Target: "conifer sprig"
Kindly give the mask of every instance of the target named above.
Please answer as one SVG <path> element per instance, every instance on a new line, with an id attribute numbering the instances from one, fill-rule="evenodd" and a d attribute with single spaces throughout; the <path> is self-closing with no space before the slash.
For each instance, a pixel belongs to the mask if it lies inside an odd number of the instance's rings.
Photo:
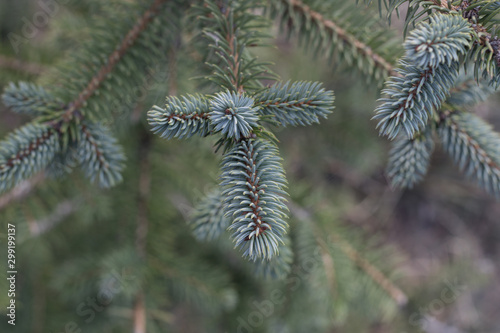
<path id="1" fill-rule="evenodd" d="M 418 134 L 415 138 L 409 139 L 405 137 L 400 137 L 392 142 L 392 147 L 389 156 L 389 160 L 387 170 L 387 174 L 393 187 L 411 188 L 417 183 L 421 181 L 427 172 L 434 147 L 431 129 L 427 129 Z"/>
<path id="2" fill-rule="evenodd" d="M 373 79 L 375 82 L 382 83 L 385 78 L 391 75 L 398 75 L 394 70 L 392 63 L 399 54 L 400 49 L 392 39 L 393 33 L 389 30 L 374 35 L 373 31 L 379 32 L 383 27 L 376 24 L 374 18 L 358 9 L 349 7 L 350 11 L 345 8 L 351 5 L 344 1 L 334 1 L 324 2 L 324 6 L 331 6 L 325 9 L 315 7 L 321 7 L 321 2 L 317 2 L 310 6 L 299 0 L 274 0 L 269 2 L 270 17 L 279 19 L 282 29 L 291 34 L 297 35 L 307 49 L 312 49 L 315 54 L 323 54 L 336 63 L 344 65 L 350 68 L 359 70 L 365 77 Z M 363 29 L 359 29 L 358 21 L 363 21 Z M 352 17 L 348 13 L 355 13 Z M 335 13 L 340 13 L 332 18 Z"/>
<path id="3" fill-rule="evenodd" d="M 218 3 L 211 1 L 204 1 L 203 6 L 194 6 L 193 18 L 202 25 L 202 34 L 208 43 L 204 43 L 204 47 L 209 47 L 213 52 L 215 59 L 209 59 L 206 63 L 212 70 L 212 74 L 205 77 L 223 88 L 240 94 L 246 91 L 253 91 L 261 88 L 260 79 L 273 78 L 273 74 L 266 67 L 267 63 L 259 61 L 249 53 L 249 49 L 262 44 L 262 39 L 268 37 L 258 29 L 268 26 L 267 22 L 260 16 L 253 14 L 262 5 L 256 1 L 238 1 L 232 0 L 225 3 Z"/>
<path id="4" fill-rule="evenodd" d="M 201 202 L 196 206 L 188 222 L 188 224 L 191 228 L 194 235 L 198 240 L 207 241 L 213 241 L 220 237 L 230 224 L 231 220 L 225 216 L 224 202 L 224 198 L 222 195 L 222 188 L 217 187 L 205 196 Z"/>
<path id="5" fill-rule="evenodd" d="M 454 111 L 443 111 L 441 115 L 442 119 L 438 127 L 438 133 L 444 148 L 466 175 L 477 180 L 480 186 L 492 194 L 500 196 L 500 135 L 493 131 L 492 127 L 476 116 L 470 113 Z"/>
<path id="6" fill-rule="evenodd" d="M 390 139 L 394 139 L 401 131 L 405 132 L 408 138 L 413 138 L 415 134 L 425 127 L 430 116 L 439 108 L 449 93 L 459 73 L 458 57 L 465 53 L 470 43 L 471 30 L 466 20 L 456 15 L 447 15 L 438 13 L 430 18 L 430 23 L 421 23 L 406 40 L 405 45 L 407 52 L 405 60 L 400 61 L 401 68 L 397 70 L 401 76 L 394 76 L 389 79 L 383 92 L 387 97 L 381 98 L 382 104 L 375 110 L 376 114 L 373 118 L 379 121 L 377 127 L 382 135 L 386 135 Z"/>
<path id="7" fill-rule="evenodd" d="M 209 120 L 210 104 L 208 98 L 202 95 L 187 95 L 180 98 L 174 97 L 167 97 L 166 104 L 164 109 L 157 106 L 153 106 L 152 110 L 148 112 L 148 121 L 151 126 L 153 131 L 161 137 L 168 139 L 175 138 L 182 139 L 191 137 L 194 135 L 207 136 L 211 130 L 211 126 Z"/>
<path id="8" fill-rule="evenodd" d="M 224 199 L 222 203 L 218 202 L 215 194 L 206 198 L 194 214 L 200 221 L 191 223 L 197 238 L 211 238 L 220 234 L 227 222 L 236 246 L 243 249 L 243 256 L 253 260 L 268 260 L 276 256 L 287 232 L 285 190 L 286 179 L 277 147 L 273 143 L 277 138 L 263 125 L 268 122 L 285 125 L 310 124 L 326 117 L 333 108 L 333 92 L 325 90 L 319 83 L 300 82 L 283 84 L 279 83 L 265 89 L 259 79 L 267 77 L 268 71 L 247 49 L 253 46 L 260 46 L 263 34 L 258 31 L 263 25 L 263 18 L 254 13 L 261 3 L 255 1 L 232 1 L 222 3 L 206 0 L 203 6 L 194 7 L 194 14 L 197 19 L 197 28 L 213 43 L 209 46 L 215 53 L 217 62 L 210 64 L 213 72 L 206 78 L 219 84 L 223 91 L 210 96 L 190 96 L 178 98 L 168 98 L 165 109 L 154 106 L 147 114 L 154 131 L 164 138 L 189 137 L 195 134 L 213 134 L 221 136 L 216 147 L 224 146 L 225 155 L 222 161 L 221 185 L 224 189 L 221 195 Z M 223 219 L 219 208 L 226 213 Z M 283 258 L 282 267 L 288 261 Z M 208 233 L 204 237 L 201 232 Z M 262 270 L 269 273 L 269 269 Z"/>
<path id="9" fill-rule="evenodd" d="M 2 95 L 2 102 L 14 112 L 34 116 L 39 116 L 58 108 L 63 108 L 64 104 L 62 101 L 55 98 L 42 87 L 31 83 L 23 82 L 19 82 L 18 84 L 10 83 L 8 87 L 4 91 Z"/>
<path id="10" fill-rule="evenodd" d="M 286 181 L 277 148 L 267 141 L 259 139 L 255 140 L 243 140 L 233 148 L 224 158 L 222 164 L 221 185 L 226 189 L 221 193 L 225 198 L 226 209 L 227 215 L 234 220 L 228 230 L 233 230 L 233 237 L 235 244 L 243 249 L 245 257 L 255 260 L 259 257 L 269 259 L 278 253 L 278 247 L 287 228 L 286 217 L 287 208 L 284 203 L 286 194 L 284 190 L 286 186 Z"/>
<path id="11" fill-rule="evenodd" d="M 44 151 L 53 153 L 36 154 L 38 160 L 32 165 L 26 165 L 22 167 L 23 172 L 7 173 L 10 163 L 5 164 L 4 175 L 9 178 L 11 174 L 16 174 L 15 179 L 4 179 L 0 191 L 4 191 L 32 174 L 35 169 L 39 171 L 41 167 L 58 166 L 53 169 L 70 171 L 78 158 L 86 174 L 94 174 L 93 178 L 99 179 L 99 183 L 107 188 L 122 179 L 117 173 L 122 169 L 116 141 L 110 137 L 109 133 L 98 135 L 88 134 L 100 125 L 91 125 L 98 120 L 102 120 L 114 110 L 118 110 L 123 106 L 130 108 L 128 95 L 132 95 L 139 79 L 146 74 L 144 70 L 162 58 L 163 51 L 169 44 L 168 30 L 178 29 L 172 22 L 174 13 L 165 0 L 148 1 L 150 6 L 136 17 L 138 5 L 127 4 L 113 7 L 113 14 L 124 14 L 127 18 L 114 29 L 107 27 L 101 28 L 99 37 L 94 38 L 77 52 L 66 68 L 48 75 L 54 82 L 50 90 L 31 84 L 10 85 L 3 95 L 3 101 L 15 111 L 35 116 L 35 120 L 14 135 L 9 137 L 0 144 L 12 150 L 14 146 L 22 150 L 22 135 L 26 135 L 23 141 L 43 143 Z M 107 142 L 95 142 L 89 145 L 85 140 L 92 137 L 96 140 L 107 140 Z M 108 166 L 101 158 L 109 158 L 109 169 L 99 170 L 95 168 Z M 46 134 L 50 132 L 50 141 L 45 140 Z M 41 133 L 39 128 L 49 128 Z M 25 156 L 20 150 L 16 155 Z M 88 147 L 100 147 L 99 151 Z M 86 122 L 86 126 L 81 126 L 82 122 Z M 45 147 L 52 143 L 54 147 Z M 101 153 L 105 155 L 91 155 Z M 28 159 L 21 159 L 27 163 Z"/>
<path id="12" fill-rule="evenodd" d="M 4 191 L 23 180 L 28 178 L 47 167 L 52 159 L 60 150 L 59 140 L 56 131 L 49 126 L 38 124 L 27 124 L 10 134 L 5 140 L 0 143 L 0 192 Z"/>
<path id="13" fill-rule="evenodd" d="M 314 123 L 319 123 L 319 118 L 325 118 L 332 112 L 333 108 L 334 96 L 332 91 L 327 91 L 323 88 L 321 83 L 315 82 L 306 82 L 302 81 L 294 82 L 287 81 L 286 83 L 282 83 L 278 82 L 269 88 L 264 90 L 256 96 L 256 105 L 260 107 L 259 112 L 265 116 L 272 116 L 277 122 L 283 126 L 310 125 Z"/>
<path id="14" fill-rule="evenodd" d="M 92 182 L 97 181 L 101 187 L 106 188 L 111 187 L 122 181 L 122 177 L 121 172 L 124 167 L 125 156 L 120 145 L 118 145 L 117 140 L 113 137 L 108 129 L 99 124 L 84 124 L 81 125 L 82 137 L 77 148 L 79 163 L 84 173 Z"/>

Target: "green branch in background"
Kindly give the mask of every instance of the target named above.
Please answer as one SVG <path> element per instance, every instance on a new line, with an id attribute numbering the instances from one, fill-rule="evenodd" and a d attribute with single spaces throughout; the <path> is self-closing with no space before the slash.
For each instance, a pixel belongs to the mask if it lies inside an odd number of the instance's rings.
<path id="1" fill-rule="evenodd" d="M 441 122 L 439 123 L 438 132 L 440 139 L 444 148 L 467 176 L 473 178 L 486 190 L 492 194 L 500 196 L 500 135 L 493 131 L 492 127 L 481 119 L 471 113 L 461 112 L 443 112 Z"/>
<path id="2" fill-rule="evenodd" d="M 421 181 L 427 172 L 434 147 L 431 129 L 425 131 L 420 133 L 415 138 L 409 139 L 405 137 L 400 137 L 392 142 L 392 147 L 389 154 L 389 158 L 387 170 L 387 174 L 393 187 L 400 187 L 411 188 L 417 183 Z"/>
<path id="3" fill-rule="evenodd" d="M 356 8 L 346 1 L 311 1 L 311 6 L 300 0 L 268 0 L 270 16 L 280 21 L 282 30 L 285 30 L 298 36 L 300 41 L 304 43 L 304 47 L 313 51 L 313 54 L 322 54 L 336 64 L 341 64 L 348 68 L 358 70 L 364 77 L 372 80 L 377 83 L 382 83 L 387 76 L 398 75 L 394 70 L 393 63 L 400 52 L 399 43 L 395 43 L 393 32 L 377 24 L 375 17 Z M 359 22 L 364 22 L 361 29 Z"/>
<path id="4" fill-rule="evenodd" d="M 124 96 L 132 95 L 137 84 L 145 74 L 143 69 L 149 67 L 163 59 L 164 50 L 169 46 L 170 38 L 169 32 L 176 28 L 174 7 L 163 0 L 154 0 L 145 5 L 121 4 L 108 9 L 101 14 L 105 20 L 97 20 L 92 30 L 100 36 L 86 44 L 74 54 L 71 62 L 48 74 L 50 89 L 28 83 L 11 84 L 5 91 L 2 97 L 3 102 L 14 111 L 36 117 L 33 121 L 0 143 L 0 192 L 7 190 L 21 181 L 50 166 L 51 170 L 50 174 L 62 174 L 72 170 L 77 160 L 89 179 L 97 181 L 103 188 L 113 186 L 121 180 L 122 162 L 124 158 L 110 132 L 104 133 L 98 123 L 106 120 L 111 110 L 126 110 L 134 106 Z M 103 27 L 103 22 L 118 14 L 124 15 L 115 28 Z"/>

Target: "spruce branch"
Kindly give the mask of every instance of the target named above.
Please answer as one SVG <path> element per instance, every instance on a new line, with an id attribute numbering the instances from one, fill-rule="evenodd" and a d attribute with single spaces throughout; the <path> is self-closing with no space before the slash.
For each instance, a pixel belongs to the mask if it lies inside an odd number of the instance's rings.
<path id="1" fill-rule="evenodd" d="M 57 132 L 49 126 L 40 124 L 28 124 L 12 132 L 4 141 L 0 142 L 0 192 L 3 192 L 47 167 L 56 153 L 60 151 L 60 147 Z"/>
<path id="2" fill-rule="evenodd" d="M 18 84 L 10 83 L 3 93 L 2 98 L 3 103 L 13 111 L 17 113 L 35 116 L 43 115 L 52 111 L 55 109 L 64 107 L 64 103 L 53 96 L 42 87 L 31 83 L 23 82 L 19 82 Z"/>
<path id="3" fill-rule="evenodd" d="M 408 302 L 408 298 L 404 292 L 397 286 L 376 267 L 372 264 L 357 251 L 347 240 L 343 239 L 340 235 L 333 233 L 332 238 L 339 246 L 341 250 L 348 258 L 354 262 L 382 289 L 400 306 L 404 305 Z"/>
<path id="4" fill-rule="evenodd" d="M 258 258 L 269 259 L 278 254 L 278 246 L 286 232 L 287 225 L 285 221 L 287 208 L 284 202 L 286 180 L 276 146 L 267 141 L 260 139 L 251 139 L 242 141 L 229 151 L 222 162 L 221 186 L 225 188 L 222 194 L 225 198 L 226 212 L 227 216 L 234 220 L 228 229 L 234 231 L 232 237 L 237 246 L 243 249 L 243 255 L 254 261 Z"/>
<path id="5" fill-rule="evenodd" d="M 500 196 L 500 135 L 493 131 L 492 127 L 481 119 L 473 114 L 464 112 L 446 110 L 441 112 L 441 120 L 438 127 L 438 133 L 444 148 L 467 176 L 475 179 L 479 184 L 483 188 L 492 194 Z"/>
<path id="6" fill-rule="evenodd" d="M 202 6 L 194 6 L 193 17 L 202 24 L 201 33 L 206 38 L 202 48 L 209 48 L 215 56 L 215 60 L 208 57 L 206 63 L 213 72 L 205 78 L 214 82 L 223 88 L 239 94 L 245 91 L 253 91 L 262 87 L 258 79 L 273 78 L 273 74 L 266 68 L 267 63 L 261 62 L 250 54 L 249 49 L 262 44 L 261 39 L 268 37 L 258 29 L 267 26 L 263 18 L 254 13 L 261 5 L 255 1 L 230 1 L 223 4 L 205 0 Z"/>
<path id="7" fill-rule="evenodd" d="M 66 122 L 70 122 L 85 104 L 88 99 L 95 94 L 95 93 L 127 52 L 131 46 L 133 46 L 140 35 L 148 26 L 160 11 L 162 4 L 166 2 L 166 0 L 155 0 L 152 4 L 137 21 L 124 37 L 116 48 L 107 58 L 107 59 L 97 72 L 91 79 L 86 86 L 74 100 L 68 104 L 68 108 L 63 112 L 62 119 Z"/>
<path id="8" fill-rule="evenodd" d="M 106 188 L 113 186 L 122 180 L 121 172 L 124 166 L 123 164 L 125 157 L 121 147 L 117 143 L 115 138 L 110 134 L 108 129 L 99 124 L 87 124 L 85 123 L 81 125 L 81 130 L 83 134 L 77 149 L 78 153 L 78 159 L 81 167 L 84 173 L 92 182 L 97 181 L 101 187 Z"/>
<path id="9" fill-rule="evenodd" d="M 342 24 L 349 26 L 338 17 L 339 23 L 335 22 L 316 10 L 299 0 L 269 0 L 271 17 L 280 19 L 283 29 L 286 25 L 299 36 L 303 35 L 307 42 L 314 47 L 316 51 L 320 51 L 331 59 L 335 59 L 347 65 L 358 69 L 367 76 L 372 77 L 379 82 L 388 76 L 400 75 L 395 70 L 390 60 L 385 59 L 390 53 L 394 53 L 395 47 L 391 48 L 390 33 L 376 35 L 369 31 L 364 30 L 362 34 L 356 34 L 343 27 Z M 367 24 L 371 21 L 367 16 L 360 19 Z M 338 1 L 335 6 L 344 6 L 345 2 Z M 359 21 L 360 12 L 356 11 L 356 20 Z"/>
<path id="10" fill-rule="evenodd" d="M 23 61 L 19 59 L 10 58 L 2 55 L 0 55 L 0 68 L 10 69 L 28 74 L 33 75 L 38 75 L 47 69 L 39 64 Z"/>
<path id="11" fill-rule="evenodd" d="M 198 240 L 205 241 L 211 241 L 217 239 L 227 228 L 230 224 L 230 219 L 225 216 L 224 201 L 221 188 L 217 187 L 205 196 L 203 199 L 195 208 L 188 223 L 194 235 Z"/>
<path id="12" fill-rule="evenodd" d="M 294 82 L 287 81 L 286 83 L 277 83 L 269 88 L 264 90 L 255 97 L 256 101 L 256 105 L 260 107 L 259 112 L 264 116 L 270 116 L 283 126 L 310 125 L 314 123 L 319 123 L 319 118 L 326 118 L 333 110 L 334 95 L 332 91 L 328 91 L 323 88 L 321 83 L 315 82 L 306 82 L 302 81 Z"/>
<path id="13" fill-rule="evenodd" d="M 469 74 L 465 74 L 461 73 L 455 82 L 454 87 L 450 91 L 450 95 L 446 101 L 446 103 L 456 107 L 473 106 L 479 103 L 484 102 L 495 92 L 494 88 L 484 79 L 477 80 Z"/>
<path id="14" fill-rule="evenodd" d="M 386 135 L 390 139 L 394 139 L 403 129 L 408 137 L 411 138 L 426 126 L 428 120 L 435 110 L 439 109 L 452 87 L 459 73 L 458 57 L 465 53 L 470 42 L 470 36 L 471 30 L 466 20 L 457 15 L 448 15 L 437 13 L 430 18 L 430 23 L 421 22 L 407 39 L 405 45 L 407 51 L 405 60 L 400 61 L 401 68 L 397 70 L 402 76 L 389 78 L 383 91 L 386 97 L 380 99 L 383 103 L 375 110 L 376 114 L 373 118 L 379 121 L 377 126 L 381 135 Z"/>
<path id="15" fill-rule="evenodd" d="M 378 100 L 383 103 L 375 109 L 376 115 L 372 118 L 378 120 L 377 128 L 379 128 L 379 134 L 387 136 L 390 140 L 395 139 L 400 132 L 404 131 L 407 137 L 411 139 L 417 133 L 425 127 L 434 110 L 438 109 L 446 98 L 458 74 L 459 68 L 457 63 L 452 64 L 452 66 L 439 66 L 435 68 L 430 67 L 425 69 L 421 69 L 401 59 L 400 63 L 401 67 L 397 71 L 402 75 L 399 77 L 394 77 L 389 78 L 383 91 L 386 96 Z"/>
<path id="16" fill-rule="evenodd" d="M 176 97 L 167 97 L 166 101 L 166 105 L 164 109 L 157 106 L 153 106 L 152 110 L 148 111 L 148 121 L 151 126 L 153 131 L 161 137 L 168 139 L 175 138 L 182 139 L 191 137 L 197 134 L 201 136 L 206 136 L 211 132 L 212 127 L 209 121 L 210 103 L 207 97 L 200 95 L 187 95 L 180 98 Z"/>
<path id="17" fill-rule="evenodd" d="M 411 188 L 417 183 L 421 181 L 427 172 L 429 165 L 432 152 L 434 148 L 434 144 L 430 128 L 427 128 L 411 139 L 404 137 L 400 137 L 394 141 L 392 143 L 387 170 L 387 174 L 393 187 L 407 188 Z"/>

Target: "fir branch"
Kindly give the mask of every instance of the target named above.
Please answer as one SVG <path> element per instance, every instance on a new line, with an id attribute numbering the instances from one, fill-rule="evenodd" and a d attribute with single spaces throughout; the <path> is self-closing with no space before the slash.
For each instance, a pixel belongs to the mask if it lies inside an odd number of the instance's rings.
<path id="1" fill-rule="evenodd" d="M 468 75 L 461 73 L 455 83 L 454 87 L 450 91 L 450 95 L 446 101 L 446 103 L 455 106 L 473 106 L 479 103 L 486 101 L 490 95 L 492 95 L 495 91 L 493 87 L 483 80 L 479 80 L 479 81 Z"/>
<path id="2" fill-rule="evenodd" d="M 226 187 L 222 194 L 226 197 L 225 201 L 227 216 L 234 219 L 228 230 L 234 230 L 232 237 L 235 243 L 244 250 L 244 256 L 254 261 L 258 258 L 269 259 L 278 254 L 278 244 L 283 242 L 282 238 L 286 231 L 287 225 L 285 221 L 287 208 L 284 203 L 286 192 L 284 192 L 286 181 L 276 146 L 262 139 L 240 141 L 223 159 L 222 164 L 221 186 Z"/>
<path id="3" fill-rule="evenodd" d="M 81 125 L 82 137 L 77 148 L 78 160 L 84 173 L 92 182 L 97 181 L 101 187 L 106 188 L 113 186 L 122 181 L 122 177 L 121 172 L 124 166 L 123 163 L 125 159 L 122 149 L 117 143 L 115 138 L 111 136 L 108 129 L 98 124 L 84 124 Z"/>
<path id="4" fill-rule="evenodd" d="M 5 140 L 0 143 L 0 192 L 3 192 L 47 167 L 54 157 L 56 153 L 60 151 L 59 138 L 57 132 L 49 126 L 35 123 L 33 124 L 28 124 L 18 129 L 9 135 Z"/>
<path id="5" fill-rule="evenodd" d="M 406 51 L 406 57 L 412 61 L 419 68 L 436 67 L 441 64 L 446 64 L 449 66 L 454 62 L 459 61 L 459 55 L 465 53 L 469 46 L 472 32 L 468 22 L 458 15 L 438 15 L 431 16 L 429 22 L 423 22 L 415 29 L 410 34 L 404 44 Z"/>
<path id="6" fill-rule="evenodd" d="M 470 113 L 454 111 L 443 111 L 441 114 L 441 121 L 438 127 L 438 133 L 444 148 L 467 176 L 476 179 L 480 186 L 492 194 L 500 196 L 500 135 L 492 130 L 491 126 L 478 117 Z"/>
<path id="7" fill-rule="evenodd" d="M 38 75 L 46 70 L 44 66 L 37 64 L 24 61 L 17 59 L 11 58 L 1 55 L 0 56 L 0 67 L 3 68 L 10 69 L 32 75 Z"/>
<path id="8" fill-rule="evenodd" d="M 13 111 L 22 114 L 34 116 L 42 115 L 52 111 L 55 109 L 64 107 L 64 103 L 53 96 L 42 87 L 31 83 L 19 82 L 18 85 L 11 83 L 9 85 L 4 91 L 2 98 L 3 103 Z"/>
<path id="9" fill-rule="evenodd" d="M 427 172 L 429 165 L 431 156 L 434 146 L 431 130 L 428 128 L 411 139 L 401 137 L 393 142 L 391 148 L 388 166 L 386 171 L 392 186 L 404 188 L 411 188 L 417 183 L 421 181 Z"/>
<path id="10" fill-rule="evenodd" d="M 429 118 L 435 110 L 439 108 L 449 92 L 458 74 L 459 68 L 457 63 L 452 64 L 452 66 L 439 66 L 435 68 L 430 67 L 423 70 L 401 59 L 400 63 L 401 67 L 398 71 L 401 75 L 400 77 L 394 77 L 389 78 L 383 91 L 386 97 L 379 99 L 383 103 L 375 109 L 376 114 L 372 119 L 378 120 L 377 128 L 379 128 L 379 133 L 386 136 L 391 140 L 397 137 L 400 132 L 404 131 L 407 137 L 411 139 L 417 133 L 426 126 Z"/>
<path id="11" fill-rule="evenodd" d="M 205 241 L 212 241 L 220 237 L 220 236 L 227 228 L 230 224 L 230 219 L 225 216 L 225 210 L 223 205 L 224 201 L 224 197 L 222 195 L 222 188 L 217 187 L 204 197 L 202 201 L 196 206 L 188 222 L 189 225 L 194 235 L 198 240 Z"/>
<path id="12" fill-rule="evenodd" d="M 72 102 L 68 103 L 68 107 L 62 115 L 63 122 L 70 122 L 75 116 L 79 114 L 80 110 L 89 98 L 94 95 L 99 88 L 127 52 L 134 44 L 138 38 L 160 11 L 162 4 L 166 2 L 166 0 L 155 0 L 152 4 L 135 23 L 112 53 L 107 58 L 103 65 L 99 69 L 96 74 L 92 77 L 86 86 Z"/>
<path id="13" fill-rule="evenodd" d="M 261 5 L 255 1 L 230 1 L 226 3 L 218 3 L 214 1 L 205 0 L 203 6 L 195 6 L 193 15 L 201 24 L 202 34 L 209 43 L 204 43 L 202 51 L 205 55 L 207 47 L 213 51 L 216 59 L 207 59 L 206 64 L 212 69 L 212 73 L 206 78 L 224 88 L 241 95 L 245 91 L 253 91 L 261 88 L 260 79 L 273 78 L 273 74 L 266 69 L 267 64 L 256 60 L 249 52 L 249 48 L 258 46 L 262 44 L 261 40 L 267 36 L 258 30 L 268 25 L 262 17 L 254 13 Z"/>
<path id="14" fill-rule="evenodd" d="M 191 137 L 197 134 L 201 136 L 206 136 L 211 132 L 212 127 L 209 121 L 210 103 L 207 97 L 200 95 L 187 95 L 180 98 L 174 97 L 167 97 L 165 109 L 155 106 L 147 113 L 149 124 L 153 127 L 152 130 L 161 137 L 168 139 L 175 138 L 182 139 Z"/>
<path id="15" fill-rule="evenodd" d="M 383 274 L 378 268 L 373 265 L 365 258 L 346 240 L 342 238 L 339 234 L 333 233 L 332 238 L 348 258 L 354 262 L 378 285 L 400 306 L 404 305 L 408 302 L 408 298 L 405 293 Z"/>
<path id="16" fill-rule="evenodd" d="M 268 89 L 264 90 L 255 97 L 256 101 L 255 104 L 260 107 L 259 112 L 264 116 L 270 116 L 283 126 L 309 125 L 313 123 L 319 123 L 319 118 L 326 118 L 328 114 L 332 112 L 334 108 L 333 104 L 334 100 L 334 96 L 333 91 L 327 91 L 323 88 L 321 83 L 300 81 L 291 83 L 289 81 L 285 83 L 276 83 Z"/>
<path id="17" fill-rule="evenodd" d="M 343 60 L 348 66 L 356 66 L 362 73 L 374 77 L 378 82 L 388 76 L 393 76 L 398 75 L 390 61 L 386 60 L 377 50 L 387 53 L 388 49 L 384 49 L 389 45 L 388 40 L 380 41 L 381 36 L 370 36 L 366 38 L 373 47 L 364 42 L 357 36 L 345 29 L 338 24 L 299 0 L 270 0 L 269 4 L 271 8 L 271 16 L 279 18 L 283 25 L 288 24 L 298 33 L 303 34 L 317 45 L 316 50 L 323 49 L 323 54 L 328 54 L 331 59 L 333 56 L 344 57 Z M 338 6 L 344 5 L 344 3 L 339 1 Z M 368 22 L 367 18 L 363 18 L 363 22 Z M 386 34 L 383 38 L 388 38 Z M 362 13 L 357 12 L 358 16 Z M 363 32 L 370 33 L 368 30 Z"/>
<path id="18" fill-rule="evenodd" d="M 405 45 L 407 52 L 405 60 L 400 61 L 402 68 L 398 69 L 402 77 L 391 77 L 386 84 L 386 88 L 382 92 L 388 96 L 380 99 L 383 103 L 375 110 L 376 114 L 373 118 L 379 120 L 377 127 L 381 134 L 393 139 L 404 129 L 409 139 L 426 126 L 428 119 L 441 105 L 452 87 L 459 72 L 458 57 L 465 53 L 470 41 L 470 29 L 466 20 L 456 15 L 446 15 L 438 13 L 431 17 L 430 23 L 420 23 L 407 39 Z"/>

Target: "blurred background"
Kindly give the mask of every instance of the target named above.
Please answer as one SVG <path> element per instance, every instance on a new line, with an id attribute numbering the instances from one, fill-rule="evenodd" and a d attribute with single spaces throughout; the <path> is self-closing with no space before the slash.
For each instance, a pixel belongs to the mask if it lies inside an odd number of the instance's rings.
<path id="1" fill-rule="evenodd" d="M 277 130 L 277 135 L 289 183 L 292 249 L 298 251 L 289 272 L 277 280 L 257 275 L 255 265 L 244 261 L 225 235 L 222 240 L 206 243 L 196 241 L 186 223 L 193 206 L 218 183 L 220 153 L 214 154 L 214 139 L 163 140 L 151 134 L 144 115 L 153 104 L 163 105 L 165 95 L 197 92 L 196 67 L 182 51 L 169 56 L 169 65 L 156 67 L 148 82 L 138 84 L 138 97 L 121 110 L 112 125 L 128 155 L 123 183 L 107 191 L 92 185 L 76 171 L 58 180 L 38 176 L 0 197 L 1 276 L 6 272 L 6 224 L 13 223 L 17 229 L 16 327 L 9 325 L 5 316 L 0 321 L 1 332 L 133 332 L 142 312 L 147 323 L 147 332 L 474 332 L 499 332 L 500 284 L 500 203 L 465 178 L 438 145 L 427 177 L 412 190 L 391 190 L 385 175 L 389 143 L 379 136 L 371 119 L 381 89 L 305 50 L 272 28 L 275 47 L 258 50 L 260 58 L 274 62 L 273 68 L 283 79 L 320 81 L 336 92 L 336 111 L 318 125 Z M 46 72 L 89 37 L 87 27 L 99 5 L 97 1 L 59 1 L 59 10 L 31 34 L 25 27 L 43 7 L 42 0 L 5 0 L 0 3 L 0 90 L 11 82 L 26 81 L 44 83 Z M 30 119 L 0 105 L 0 136 L 4 136 Z M 494 96 L 473 110 L 500 131 L 499 97 Z M 6 278 L 1 278 L 0 312 L 5 313 L 8 300 Z M 141 231 L 147 219 L 145 254 L 137 250 Z M 31 37 L 16 40 L 11 33 Z M 303 249 L 320 255 L 299 254 Z M 392 28 L 402 30 L 396 18 Z"/>

